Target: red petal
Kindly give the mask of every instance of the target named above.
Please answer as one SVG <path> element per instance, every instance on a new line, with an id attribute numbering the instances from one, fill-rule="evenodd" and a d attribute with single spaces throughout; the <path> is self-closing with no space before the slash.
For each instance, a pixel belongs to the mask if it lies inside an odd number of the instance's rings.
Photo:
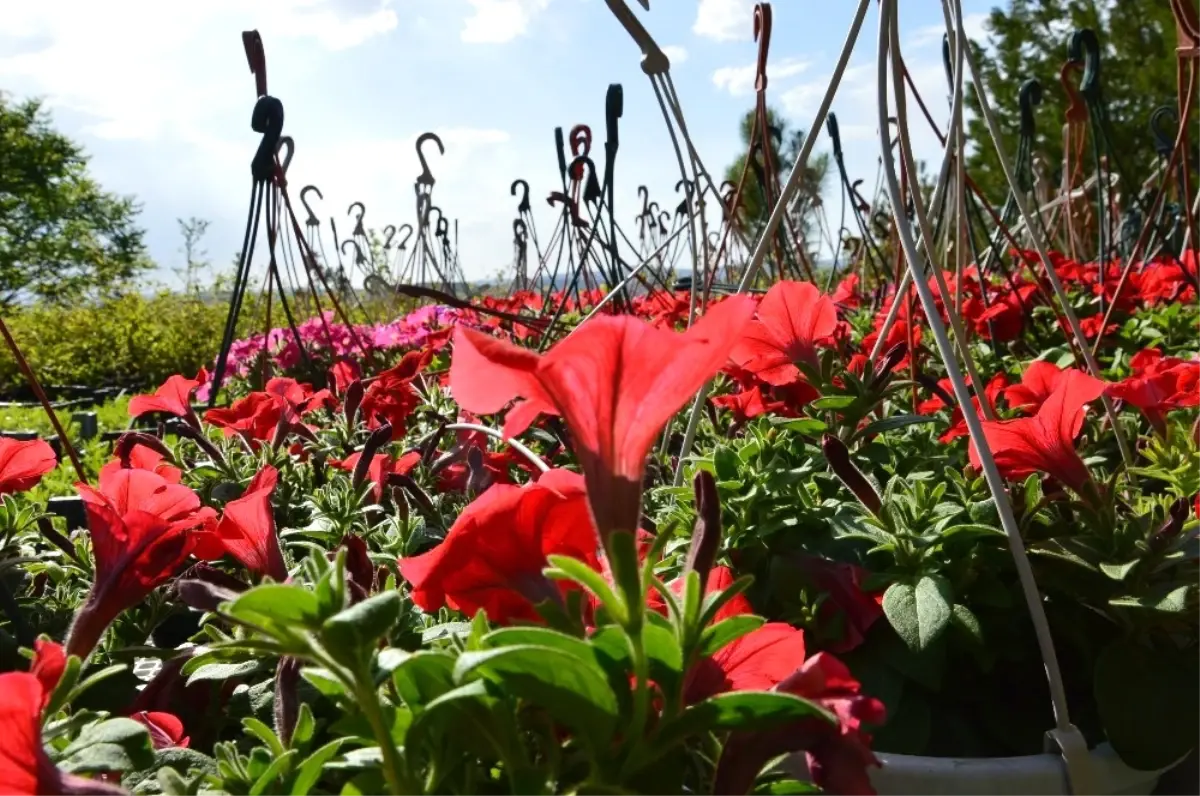
<path id="1" fill-rule="evenodd" d="M 58 464 L 52 447 L 42 439 L 23 441 L 0 436 L 0 495 L 8 493 L 21 492 L 31 489 L 40 481 L 41 477 L 55 468 Z"/>

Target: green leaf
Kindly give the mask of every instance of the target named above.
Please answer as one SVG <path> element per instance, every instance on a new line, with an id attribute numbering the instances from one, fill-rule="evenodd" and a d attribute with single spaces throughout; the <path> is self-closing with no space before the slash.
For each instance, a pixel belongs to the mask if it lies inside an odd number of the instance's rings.
<path id="1" fill-rule="evenodd" d="M 588 662 L 599 668 L 603 668 L 594 648 L 586 641 L 549 628 L 526 626 L 502 628 L 492 631 L 483 640 L 482 648 L 491 649 L 517 645 L 538 645 L 555 648 Z"/>
<path id="2" fill-rule="evenodd" d="M 290 790 L 291 796 L 305 796 L 310 793 L 324 769 L 325 765 L 335 757 L 346 739 L 342 738 L 337 738 L 314 752 L 308 757 L 300 767 Z"/>
<path id="3" fill-rule="evenodd" d="M 560 722 L 589 736 L 595 745 L 610 743 L 615 729 L 618 712 L 617 701 L 604 673 L 595 663 L 557 648 L 540 645 L 516 645 L 462 654 L 455 663 L 454 674 L 456 682 L 463 682 L 471 677 L 481 676 L 497 684 L 507 693 L 543 707 Z"/>
<path id="4" fill-rule="evenodd" d="M 432 651 L 421 651 L 414 654 L 397 666 L 392 675 L 392 680 L 401 699 L 415 714 L 424 709 L 424 706 L 454 688 L 453 674 L 455 659 L 446 654 Z"/>
<path id="5" fill-rule="evenodd" d="M 980 646 L 984 645 L 984 638 L 983 631 L 978 619 L 972 611 L 964 605 L 956 603 L 952 608 L 952 621 L 954 626 L 962 630 L 971 641 Z"/>
<path id="6" fill-rule="evenodd" d="M 844 409 L 854 404 L 857 398 L 853 396 L 826 396 L 812 401 L 809 405 L 811 408 L 819 411 Z"/>
<path id="7" fill-rule="evenodd" d="M 1137 597 L 1118 597 L 1110 600 L 1111 605 L 1119 607 L 1153 611 L 1158 613 L 1175 614 L 1187 612 L 1189 603 L 1188 595 L 1197 588 L 1195 584 L 1187 584 L 1177 587 L 1164 594 L 1160 593 L 1156 595 L 1145 595 Z"/>
<path id="8" fill-rule="evenodd" d="M 914 425 L 933 423 L 936 418 L 921 415 L 905 414 L 883 418 L 870 423 L 853 434 L 852 439 L 863 438 L 870 438 L 876 435 L 889 431 Z"/>
<path id="9" fill-rule="evenodd" d="M 275 732 L 258 718 L 248 717 L 242 720 L 243 725 L 247 732 L 255 736 L 270 749 L 273 756 L 283 755 L 285 749 Z"/>
<path id="10" fill-rule="evenodd" d="M 687 738 L 698 737 L 709 731 L 763 731 L 808 718 L 817 719 L 836 724 L 836 718 L 817 704 L 791 694 L 772 691 L 741 691 L 719 694 L 688 707 L 675 719 L 664 723 L 656 743 L 667 748 Z"/>
<path id="11" fill-rule="evenodd" d="M 727 445 L 718 445 L 712 453 L 716 478 L 720 481 L 730 481 L 737 480 L 740 473 L 740 461 L 735 451 Z"/>
<path id="12" fill-rule="evenodd" d="M 234 663 L 209 663 L 199 666 L 189 677 L 187 681 L 188 685 L 199 681 L 214 680 L 227 680 L 244 677 L 260 672 L 266 668 L 261 660 L 256 659 Z"/>
<path id="13" fill-rule="evenodd" d="M 803 436 L 815 436 L 820 434 L 827 430 L 827 425 L 822 421 L 818 419 L 805 417 L 801 418 L 784 418 L 772 417 L 770 422 L 775 426 L 784 428 L 795 432 Z"/>
<path id="14" fill-rule="evenodd" d="M 91 725 L 84 729 L 76 740 L 60 753 L 58 765 L 70 773 L 109 771 L 128 771 L 147 767 L 153 764 L 154 754 L 149 735 L 144 725 L 129 718 L 115 718 Z"/>
<path id="15" fill-rule="evenodd" d="M 611 586 L 601 574 L 583 562 L 567 556 L 551 555 L 547 560 L 553 567 L 544 571 L 547 577 L 558 580 L 573 580 L 596 597 L 613 618 L 619 622 L 624 618 L 624 605 L 617 597 Z"/>
<path id="16" fill-rule="evenodd" d="M 316 667 L 305 667 L 300 671 L 301 676 L 323 695 L 332 698 L 340 697 L 346 693 L 345 687 L 341 681 L 327 669 Z"/>
<path id="17" fill-rule="evenodd" d="M 728 644 L 762 626 L 766 621 L 763 617 L 752 615 L 741 615 L 728 618 L 707 627 L 701 635 L 700 644 L 700 656 L 711 656 Z"/>
<path id="18" fill-rule="evenodd" d="M 275 757 L 265 771 L 259 776 L 250 789 L 249 796 L 261 796 L 276 780 L 285 775 L 290 769 L 293 761 L 299 754 L 298 750 L 293 749 Z"/>
<path id="19" fill-rule="evenodd" d="M 315 731 L 315 722 L 311 706 L 307 703 L 302 703 L 299 709 L 296 723 L 293 729 L 289 746 L 293 748 L 304 747 L 312 738 Z"/>
<path id="20" fill-rule="evenodd" d="M 1136 559 L 1120 564 L 1100 563 L 1099 568 L 1105 575 L 1114 580 L 1119 582 L 1124 581 L 1127 575 L 1140 563 L 1140 559 Z"/>
<path id="21" fill-rule="evenodd" d="M 257 624 L 265 619 L 285 625 L 296 624 L 315 629 L 320 620 L 320 607 L 318 599 L 314 593 L 296 586 L 277 584 L 266 584 L 247 591 L 230 605 L 229 612 L 233 617 Z"/>
<path id="22" fill-rule="evenodd" d="M 384 591 L 343 610 L 326 620 L 321 627 L 320 634 L 323 644 L 335 660 L 343 663 L 354 660 L 363 655 L 370 655 L 380 637 L 388 633 L 398 620 L 403 607 L 403 601 L 398 591 Z"/>
<path id="23" fill-rule="evenodd" d="M 952 615 L 953 596 L 948 582 L 940 576 L 926 574 L 915 585 L 900 582 L 892 584 L 884 594 L 883 609 L 891 624 L 910 649 L 918 651 L 927 649 L 944 631 Z"/>
<path id="24" fill-rule="evenodd" d="M 1108 739 L 1119 756 L 1130 766 L 1142 770 L 1154 770 L 1170 765 L 1196 747 L 1200 737 L 1195 714 L 1200 695 L 1196 676 L 1182 660 L 1184 656 L 1172 650 L 1154 650 L 1129 640 L 1122 640 L 1105 647 L 1096 659 L 1093 686 L 1097 708 Z"/>

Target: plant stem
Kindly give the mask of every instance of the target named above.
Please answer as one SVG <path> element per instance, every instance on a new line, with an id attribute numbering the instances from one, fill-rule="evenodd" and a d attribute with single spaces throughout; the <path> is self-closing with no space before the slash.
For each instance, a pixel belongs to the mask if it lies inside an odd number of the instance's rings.
<path id="1" fill-rule="evenodd" d="M 417 792 L 406 783 L 402 782 L 400 757 L 389 729 L 385 724 L 381 707 L 371 674 L 364 667 L 360 667 L 355 673 L 355 694 L 365 717 L 371 726 L 381 750 L 383 761 L 383 773 L 391 793 L 395 796 Z"/>

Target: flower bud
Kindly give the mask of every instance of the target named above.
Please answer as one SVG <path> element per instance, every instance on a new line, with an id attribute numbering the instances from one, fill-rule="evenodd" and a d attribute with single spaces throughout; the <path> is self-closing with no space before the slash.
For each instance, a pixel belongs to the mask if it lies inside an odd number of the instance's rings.
<path id="1" fill-rule="evenodd" d="M 881 513 L 882 501 L 875 488 L 852 461 L 848 449 L 842 441 L 833 435 L 824 434 L 821 443 L 823 452 L 832 470 L 849 490 L 854 493 L 861 503 L 877 517 Z"/>
<path id="2" fill-rule="evenodd" d="M 702 588 L 707 585 L 707 578 L 715 561 L 722 535 L 721 508 L 715 480 L 712 474 L 702 469 L 696 475 L 693 482 L 697 518 L 684 569 L 685 573 L 694 571 L 699 574 Z"/>

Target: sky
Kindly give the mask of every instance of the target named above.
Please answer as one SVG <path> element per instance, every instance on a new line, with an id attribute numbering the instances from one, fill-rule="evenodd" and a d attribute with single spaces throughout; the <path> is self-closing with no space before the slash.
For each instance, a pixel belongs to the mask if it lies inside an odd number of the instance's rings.
<path id="1" fill-rule="evenodd" d="M 422 132 L 435 131 L 445 143 L 445 155 L 429 154 L 436 205 L 458 223 L 460 261 L 469 279 L 487 279 L 512 264 L 513 179 L 528 180 L 539 230 L 551 230 L 557 214 L 543 199 L 559 185 L 553 130 L 588 123 L 595 134 L 595 160 L 603 164 L 604 100 L 609 83 L 623 84 L 624 105 L 615 183 L 617 220 L 632 236 L 642 183 L 665 208 L 679 201 L 672 189 L 680 177 L 665 125 L 637 47 L 602 0 L 205 0 L 191 4 L 153 0 L 41 0 L 8 6 L 0 36 L 0 87 L 16 97 L 43 96 L 57 128 L 86 147 L 92 173 L 107 190 L 138 197 L 147 244 L 162 283 L 177 285 L 183 254 L 177 218 L 199 217 L 211 222 L 202 247 L 219 267 L 226 269 L 241 245 L 251 185 L 249 164 L 261 136 L 249 127 L 256 96 L 240 33 L 257 28 L 265 44 L 269 92 L 285 105 L 284 133 L 295 138 L 296 152 L 287 175 L 294 202 L 302 185 L 316 184 L 325 198 L 312 203 L 321 219 L 336 218 L 340 234 L 352 226 L 349 203 L 362 201 L 368 228 L 414 221 L 413 182 L 420 170 L 413 142 Z M 668 56 L 687 127 L 706 166 L 716 178 L 743 148 L 738 131 L 740 117 L 754 106 L 755 43 L 751 0 L 651 0 L 649 11 L 627 2 Z M 857 5 L 849 0 L 775 0 L 767 99 L 796 127 L 810 127 Z M 850 177 L 875 185 L 878 153 L 874 104 L 875 3 L 832 109 L 838 115 Z M 901 3 L 902 50 L 917 86 L 941 125 L 948 115 L 946 82 L 941 62 L 941 8 L 936 0 Z M 986 13 L 996 0 L 963 0 L 965 20 L 973 40 L 982 37 Z M 940 158 L 937 140 L 924 121 L 911 132 L 918 159 Z M 826 184 L 827 203 L 838 206 L 838 186 L 832 178 Z M 816 151 L 829 151 L 829 138 L 820 130 Z"/>

